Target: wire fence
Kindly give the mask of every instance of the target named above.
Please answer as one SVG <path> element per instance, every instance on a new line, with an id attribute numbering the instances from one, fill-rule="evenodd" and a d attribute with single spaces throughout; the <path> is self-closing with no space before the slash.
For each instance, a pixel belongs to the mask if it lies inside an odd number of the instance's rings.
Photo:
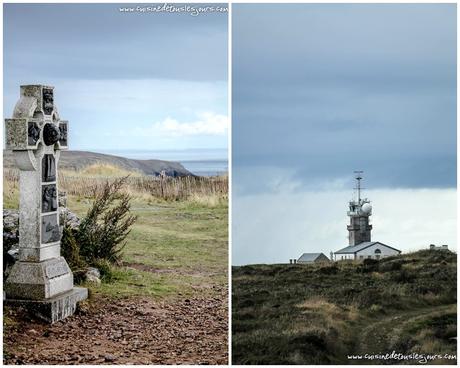
<path id="1" fill-rule="evenodd" d="M 211 196 L 219 198 L 228 198 L 228 176 L 208 177 L 198 177 L 188 176 L 184 177 L 150 176 L 133 176 L 126 179 L 125 189 L 137 193 L 143 193 L 167 200 L 178 200 L 187 199 L 194 196 Z M 111 177 L 89 177 L 65 174 L 60 171 L 58 179 L 59 189 L 64 191 L 70 195 L 76 195 L 86 197 L 93 197 L 96 192 L 100 190 L 107 181 L 115 180 L 117 178 Z M 3 174 L 4 182 L 8 183 L 9 188 L 13 189 L 19 187 L 19 171 L 16 169 L 4 169 Z"/>

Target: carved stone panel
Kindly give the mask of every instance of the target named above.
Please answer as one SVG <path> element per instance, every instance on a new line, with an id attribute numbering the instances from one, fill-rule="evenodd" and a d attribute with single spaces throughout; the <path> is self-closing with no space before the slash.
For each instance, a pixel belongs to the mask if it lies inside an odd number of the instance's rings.
<path id="1" fill-rule="evenodd" d="M 42 181 L 45 182 L 49 182 L 56 181 L 56 164 L 55 160 L 54 155 L 50 154 L 46 154 L 43 156 L 42 163 Z"/>
<path id="2" fill-rule="evenodd" d="M 28 145 L 35 146 L 38 141 L 40 137 L 40 129 L 37 123 L 35 122 L 29 122 L 28 125 Z"/>
<path id="3" fill-rule="evenodd" d="M 59 125 L 60 136 L 59 140 L 60 146 L 65 147 L 67 147 L 68 143 L 68 137 L 67 139 L 68 133 L 68 126 L 66 121 L 64 122 L 60 122 Z"/>
<path id="4" fill-rule="evenodd" d="M 47 115 L 51 115 L 54 108 L 54 103 L 53 90 L 51 89 L 43 88 L 43 110 L 46 116 Z"/>
<path id="5" fill-rule="evenodd" d="M 56 211 L 58 206 L 57 195 L 56 185 L 54 184 L 50 184 L 52 185 L 46 185 L 42 186 L 42 212 L 49 212 Z"/>
<path id="6" fill-rule="evenodd" d="M 41 227 L 42 233 L 42 243 L 48 243 L 55 242 L 60 240 L 60 231 L 57 218 L 58 214 L 47 215 L 42 217 L 42 223 Z"/>

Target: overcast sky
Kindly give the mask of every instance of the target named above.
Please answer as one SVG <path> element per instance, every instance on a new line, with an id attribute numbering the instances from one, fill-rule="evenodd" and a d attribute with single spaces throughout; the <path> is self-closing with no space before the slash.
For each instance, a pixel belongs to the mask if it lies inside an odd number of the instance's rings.
<path id="1" fill-rule="evenodd" d="M 233 144 L 235 167 L 270 166 L 295 169 L 297 175 L 309 182 L 318 178 L 334 179 L 338 176 L 345 176 L 357 168 L 365 170 L 373 186 L 436 187 L 454 187 L 456 182 L 456 4 L 431 5 L 373 4 L 369 5 L 355 4 L 300 4 L 264 5 L 236 4 L 233 8 Z"/>
<path id="2" fill-rule="evenodd" d="M 233 4 L 233 21 L 233 260 L 234 264 L 285 261 L 306 252 L 338 250 L 346 245 L 347 202 L 352 196 L 353 170 L 364 170 L 364 186 L 375 191 L 367 193 L 374 204 L 374 239 L 407 250 L 426 246 L 431 242 L 446 242 L 455 248 L 456 164 L 456 4 Z M 395 227 L 385 227 L 390 221 Z"/>
<path id="3" fill-rule="evenodd" d="M 226 148 L 228 124 L 227 117 L 227 13 L 220 11 L 201 13 L 195 16 L 190 12 L 119 12 L 120 4 L 4 4 L 4 116 L 10 117 L 19 95 L 19 84 L 49 84 L 55 86 L 55 101 L 62 117 L 71 121 L 71 149 L 147 149 Z M 139 4 L 143 7 L 153 4 Z M 133 8 L 137 4 L 127 4 Z"/>

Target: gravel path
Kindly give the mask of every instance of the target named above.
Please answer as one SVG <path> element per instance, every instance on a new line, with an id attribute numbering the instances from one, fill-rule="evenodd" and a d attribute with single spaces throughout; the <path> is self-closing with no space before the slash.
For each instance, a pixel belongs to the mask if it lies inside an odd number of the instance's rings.
<path id="1" fill-rule="evenodd" d="M 176 301 L 166 301 L 160 302 L 145 298 L 131 298 L 112 301 L 99 299 L 83 305 L 75 315 L 63 321 L 50 325 L 35 319 L 31 319 L 23 312 L 10 310 L 5 314 L 14 323 L 9 323 L 4 333 L 4 364 L 228 364 L 228 323 L 226 290 L 222 290 L 220 298 L 193 298 Z"/>

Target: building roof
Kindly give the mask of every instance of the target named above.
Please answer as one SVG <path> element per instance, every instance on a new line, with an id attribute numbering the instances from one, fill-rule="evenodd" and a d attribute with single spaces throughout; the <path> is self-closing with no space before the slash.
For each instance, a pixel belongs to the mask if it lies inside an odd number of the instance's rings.
<path id="1" fill-rule="evenodd" d="M 395 248 L 389 246 L 380 242 L 363 242 L 361 243 L 353 246 L 349 246 L 339 250 L 339 251 L 333 253 L 336 254 L 353 254 L 358 252 L 375 244 L 378 244 L 382 246 L 392 249 L 401 253 L 401 251 Z"/>
<path id="2" fill-rule="evenodd" d="M 299 258 L 297 261 L 298 262 L 314 262 L 318 257 L 322 255 L 326 257 L 323 253 L 303 253 Z"/>

